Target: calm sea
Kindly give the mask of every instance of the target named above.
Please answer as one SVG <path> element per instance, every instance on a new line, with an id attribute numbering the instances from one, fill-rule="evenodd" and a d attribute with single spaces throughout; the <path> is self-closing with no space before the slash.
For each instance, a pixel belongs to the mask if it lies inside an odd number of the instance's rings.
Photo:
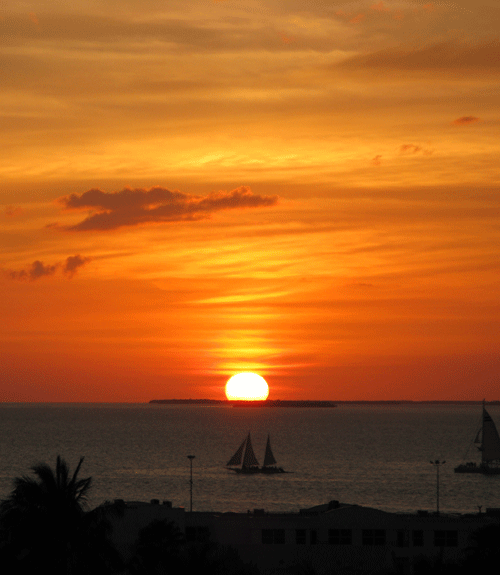
<path id="1" fill-rule="evenodd" d="M 80 456 L 86 456 L 81 475 L 94 477 L 89 506 L 118 498 L 128 500 L 170 500 L 174 506 L 189 507 L 189 455 L 193 455 L 193 510 L 241 511 L 260 507 L 270 511 L 293 511 L 337 499 L 343 502 L 369 506 L 390 511 L 434 510 L 436 506 L 436 471 L 429 460 L 447 460 L 440 470 L 440 507 L 443 512 L 476 512 L 478 507 L 500 507 L 500 476 L 454 474 L 453 467 L 463 460 L 477 458 L 477 454 L 467 450 L 480 424 L 481 406 L 404 405 L 400 406 L 364 405 L 339 405 L 336 409 L 292 408 L 287 409 L 174 406 L 139 404 L 0 404 L 0 498 L 9 495 L 14 477 L 29 474 L 32 464 L 44 462 L 54 465 L 57 454 L 63 455 L 73 469 Z M 254 450 L 262 463 L 266 439 L 269 432 L 276 460 L 291 474 L 242 476 L 226 470 L 224 466 L 245 437 L 251 431 Z M 490 406 L 489 413 L 500 427 L 500 406 Z"/>

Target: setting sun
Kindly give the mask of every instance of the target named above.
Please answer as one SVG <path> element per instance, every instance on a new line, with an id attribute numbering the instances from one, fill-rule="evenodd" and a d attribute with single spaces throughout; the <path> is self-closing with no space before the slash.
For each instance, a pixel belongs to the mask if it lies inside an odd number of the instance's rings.
<path id="1" fill-rule="evenodd" d="M 249 372 L 242 372 L 231 377 L 226 384 L 225 392 L 228 400 L 266 400 L 269 393 L 269 387 L 265 379 L 257 374 Z"/>

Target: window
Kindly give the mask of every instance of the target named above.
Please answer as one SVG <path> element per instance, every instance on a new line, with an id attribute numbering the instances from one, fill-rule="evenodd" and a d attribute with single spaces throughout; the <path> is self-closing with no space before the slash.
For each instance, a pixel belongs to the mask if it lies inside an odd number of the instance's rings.
<path id="1" fill-rule="evenodd" d="M 304 529 L 297 529 L 296 532 L 296 544 L 306 544 L 306 530 Z"/>
<path id="2" fill-rule="evenodd" d="M 409 545 L 409 535 L 408 531 L 402 530 L 398 530 L 397 533 L 397 546 L 400 547 L 408 547 Z"/>
<path id="3" fill-rule="evenodd" d="M 438 547 L 458 547 L 458 532 L 455 530 L 436 530 L 434 533 L 434 545 Z"/>
<path id="4" fill-rule="evenodd" d="M 273 530 L 269 529 L 263 529 L 262 532 L 262 543 L 265 544 L 272 544 L 274 543 L 274 539 Z"/>
<path id="5" fill-rule="evenodd" d="M 274 543 L 279 544 L 285 544 L 285 530 L 283 529 L 277 529 L 275 530 L 274 531 Z"/>
<path id="6" fill-rule="evenodd" d="M 318 543 L 317 531 L 313 529 L 311 530 L 310 531 L 310 544 L 313 545 Z"/>
<path id="7" fill-rule="evenodd" d="M 352 530 L 348 529 L 328 529 L 328 540 L 329 544 L 340 545 L 348 545 L 352 544 Z"/>
<path id="8" fill-rule="evenodd" d="M 262 544 L 285 544 L 285 529 L 262 529 Z"/>
<path id="9" fill-rule="evenodd" d="M 385 545 L 386 535 L 385 530 L 377 529 L 363 529 L 362 532 L 362 545 Z"/>
<path id="10" fill-rule="evenodd" d="M 413 530 L 412 535 L 412 542 L 414 547 L 421 547 L 424 545 L 424 541 L 423 530 Z"/>

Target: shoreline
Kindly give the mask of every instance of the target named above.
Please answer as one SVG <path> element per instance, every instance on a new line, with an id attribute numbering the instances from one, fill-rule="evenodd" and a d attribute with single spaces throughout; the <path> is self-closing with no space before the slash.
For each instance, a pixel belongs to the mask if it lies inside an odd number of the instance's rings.
<path id="1" fill-rule="evenodd" d="M 333 408 L 339 405 L 482 405 L 484 401 L 467 400 L 463 401 L 457 400 L 423 400 L 419 401 L 409 400 L 341 400 L 337 401 L 323 400 L 285 400 L 245 401 L 232 401 L 225 399 L 153 399 L 148 402 L 152 404 L 177 405 L 197 405 L 220 406 L 243 407 L 316 407 Z M 500 405 L 500 401 L 495 400 L 493 401 L 486 401 L 484 405 Z"/>

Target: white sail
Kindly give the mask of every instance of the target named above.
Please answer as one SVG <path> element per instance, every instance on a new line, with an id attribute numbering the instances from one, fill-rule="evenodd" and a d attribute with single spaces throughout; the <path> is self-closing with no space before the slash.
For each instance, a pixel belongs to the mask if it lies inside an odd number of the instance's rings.
<path id="1" fill-rule="evenodd" d="M 483 408 L 482 444 L 481 448 L 482 456 L 482 462 L 486 463 L 491 461 L 500 460 L 500 438 L 496 426 L 488 412 Z"/>

